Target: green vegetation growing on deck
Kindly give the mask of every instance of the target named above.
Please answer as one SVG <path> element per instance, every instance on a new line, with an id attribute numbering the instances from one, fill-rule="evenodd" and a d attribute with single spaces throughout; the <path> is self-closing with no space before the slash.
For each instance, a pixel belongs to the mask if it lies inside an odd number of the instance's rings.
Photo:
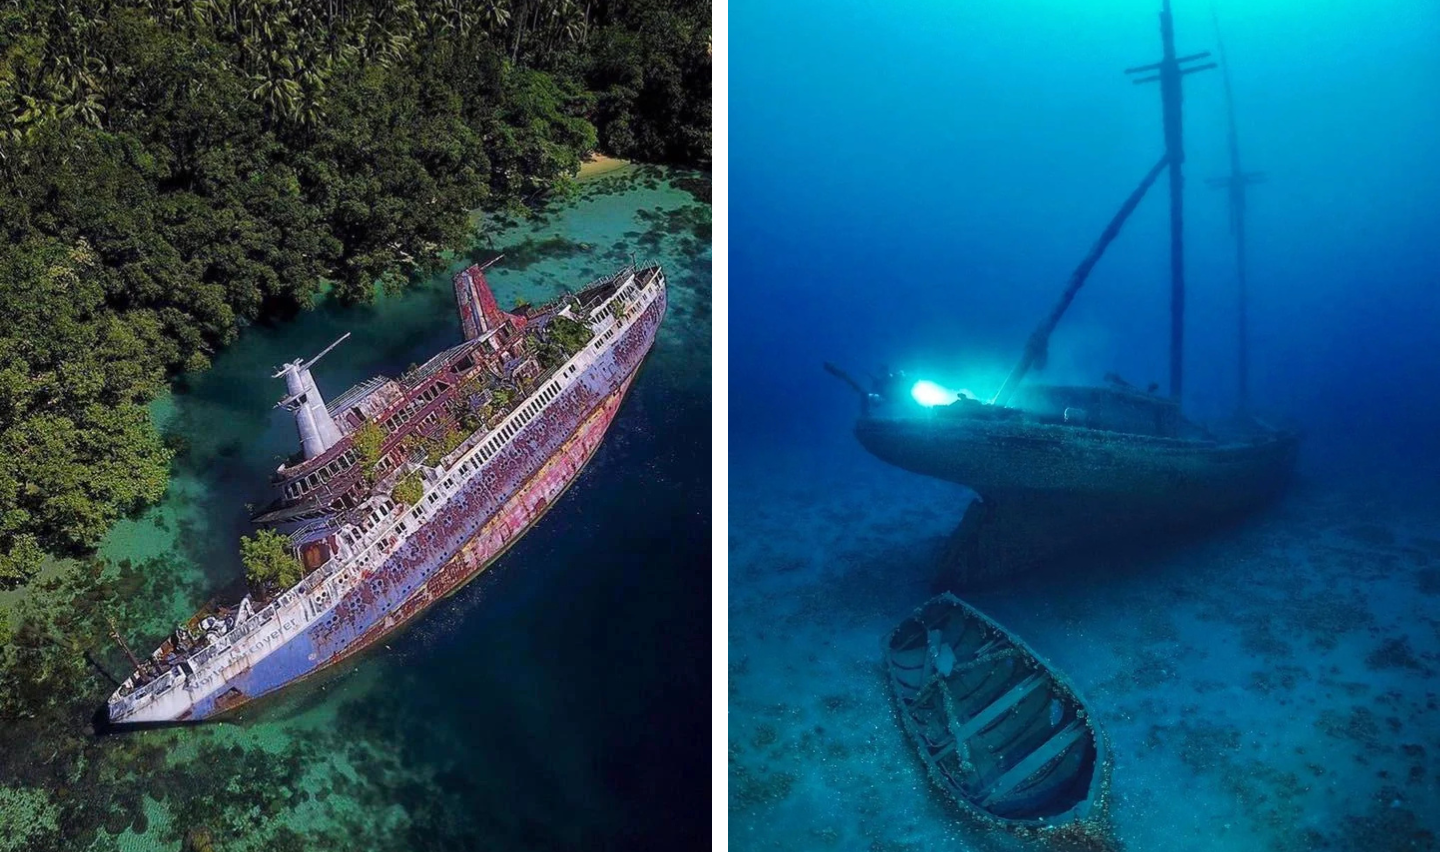
<path id="1" fill-rule="evenodd" d="M 432 467 L 438 466 L 442 460 L 461 445 L 467 437 L 467 433 L 457 428 L 450 426 L 440 436 L 425 439 L 423 443 L 426 453 L 425 463 Z"/>
<path id="2" fill-rule="evenodd" d="M 543 332 L 533 332 L 529 335 L 528 346 L 534 353 L 543 370 L 552 370 L 567 361 L 583 348 L 593 337 L 593 333 L 583 324 L 564 317 L 556 316 L 547 323 Z"/>
<path id="3" fill-rule="evenodd" d="M 7 321 L 0 344 L 0 585 L 24 581 L 38 570 L 41 552 L 82 553 L 118 517 L 164 493 L 169 456 L 144 408 L 175 372 L 203 369 L 244 323 L 284 317 L 312 303 L 325 279 L 341 301 L 367 301 L 377 280 L 392 289 L 440 265 L 446 251 L 464 248 L 472 234 L 471 209 L 516 210 L 539 193 L 568 185 L 584 154 L 598 146 L 627 159 L 703 164 L 709 158 L 709 3 L 695 0 L 497 0 L 471 5 L 432 0 L 155 3 L 143 0 L 16 1 L 0 13 L 0 304 Z"/>
<path id="4" fill-rule="evenodd" d="M 586 325 L 562 316 L 557 316 L 546 326 L 546 334 L 572 356 L 593 339 L 593 333 Z"/>
<path id="5" fill-rule="evenodd" d="M 240 543 L 241 559 L 245 567 L 247 578 L 253 587 L 287 589 L 299 582 L 303 575 L 301 564 L 291 551 L 288 537 L 271 530 L 261 529 L 253 536 L 243 536 Z"/>
<path id="6" fill-rule="evenodd" d="M 359 465 L 367 478 L 373 477 L 376 466 L 380 460 L 385 436 L 383 429 L 373 421 L 365 421 L 353 433 L 352 447 L 356 452 Z"/>
<path id="7" fill-rule="evenodd" d="M 414 471 L 399 480 L 392 491 L 392 497 L 396 502 L 408 506 L 412 506 L 418 503 L 424 495 L 424 481 L 418 470 Z"/>

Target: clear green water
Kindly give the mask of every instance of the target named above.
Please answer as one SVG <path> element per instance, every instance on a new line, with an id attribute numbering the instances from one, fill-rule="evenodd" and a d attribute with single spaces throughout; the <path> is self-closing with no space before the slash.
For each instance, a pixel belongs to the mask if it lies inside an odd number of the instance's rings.
<path id="1" fill-rule="evenodd" d="M 503 306 L 522 298 L 538 302 L 611 271 L 634 254 L 666 265 L 672 305 L 654 350 L 602 451 L 567 497 L 496 568 L 343 673 L 294 688 L 233 724 L 110 737 L 94 754 L 104 764 L 90 790 L 40 790 L 51 798 L 80 795 L 105 824 L 100 831 L 49 831 L 39 799 L 11 807 L 11 825 L 30 812 L 30 843 L 66 848 L 179 849 L 186 833 L 205 829 L 217 850 L 653 847 L 699 844 L 708 837 L 708 685 L 710 227 L 709 176 L 632 167 L 586 185 L 579 198 L 556 203 L 525 222 L 485 222 L 473 259 L 505 255 L 489 276 Z M 99 549 L 101 557 L 145 565 L 148 621 L 121 625 L 133 644 L 147 648 L 211 595 L 224 594 L 241 574 L 236 548 L 251 505 L 267 500 L 267 475 L 297 445 L 292 419 L 274 406 L 284 387 L 272 374 L 283 361 L 311 355 L 347 331 L 352 336 L 314 369 L 327 397 L 379 372 L 393 376 L 460 340 L 449 275 L 471 258 L 457 258 L 451 270 L 362 308 L 324 304 L 282 325 L 250 328 L 202 374 L 184 377 L 154 409 L 166 432 L 182 447 L 165 501 L 140 517 L 119 523 Z"/>

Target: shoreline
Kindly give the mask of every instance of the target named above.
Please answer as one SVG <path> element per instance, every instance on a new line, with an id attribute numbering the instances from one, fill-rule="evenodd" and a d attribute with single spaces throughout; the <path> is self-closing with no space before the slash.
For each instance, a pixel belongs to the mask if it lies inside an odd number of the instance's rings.
<path id="1" fill-rule="evenodd" d="M 586 181 L 606 175 L 632 165 L 630 161 L 609 156 L 595 151 L 582 163 L 576 177 L 576 181 Z"/>

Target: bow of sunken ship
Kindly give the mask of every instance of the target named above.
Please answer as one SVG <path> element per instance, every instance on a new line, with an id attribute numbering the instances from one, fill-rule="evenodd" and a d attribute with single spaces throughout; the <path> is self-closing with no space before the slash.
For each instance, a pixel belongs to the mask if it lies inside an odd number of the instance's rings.
<path id="1" fill-rule="evenodd" d="M 208 605 L 163 642 L 108 699 L 108 721 L 115 726 L 196 721 L 227 713 L 367 648 L 482 571 L 518 539 L 552 506 L 596 451 L 653 342 L 666 308 L 666 281 L 658 264 L 627 268 L 545 305 L 501 311 L 479 265 L 464 270 L 454 278 L 464 341 L 397 379 L 377 376 L 325 403 L 310 370 L 336 343 L 309 360 L 288 363 L 275 375 L 287 384 L 281 406 L 293 413 L 302 448 L 272 475 L 276 498 L 253 517 L 255 523 L 286 533 L 303 578 L 290 588 L 256 587 L 234 606 Z"/>

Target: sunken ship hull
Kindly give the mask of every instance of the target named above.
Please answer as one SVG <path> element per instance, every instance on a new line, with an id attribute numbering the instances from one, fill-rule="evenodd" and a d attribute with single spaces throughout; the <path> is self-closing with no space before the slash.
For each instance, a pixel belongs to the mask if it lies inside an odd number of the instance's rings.
<path id="1" fill-rule="evenodd" d="M 628 307 L 597 327 L 594 340 L 542 382 L 496 427 L 476 434 L 452 454 L 450 462 L 426 470 L 425 495 L 413 506 L 386 500 L 360 507 L 368 513 L 364 526 L 319 522 L 297 533 L 301 558 L 329 557 L 302 580 L 257 612 L 243 613 L 226 633 L 214 632 L 205 646 L 157 677 L 139 682 L 139 672 L 108 703 L 109 722 L 115 726 L 194 721 L 218 717 L 350 658 L 395 631 L 487 568 L 544 516 L 594 456 L 655 339 L 666 308 L 665 281 L 659 267 L 650 267 L 608 287 L 626 295 Z"/>
<path id="2" fill-rule="evenodd" d="M 1295 464 L 1299 440 L 1297 432 L 1254 425 L 1209 432 L 1184 422 L 1169 401 L 1120 389 L 1040 387 L 1031 390 L 1014 408 L 999 409 L 972 401 L 898 417 L 864 416 L 856 423 L 856 437 L 874 456 L 903 469 L 965 485 L 977 493 L 945 547 L 941 562 L 961 587 L 999 581 L 1059 557 L 1087 555 L 1095 548 L 1141 542 L 1161 536 L 1210 529 L 1261 507 L 1282 493 Z"/>

